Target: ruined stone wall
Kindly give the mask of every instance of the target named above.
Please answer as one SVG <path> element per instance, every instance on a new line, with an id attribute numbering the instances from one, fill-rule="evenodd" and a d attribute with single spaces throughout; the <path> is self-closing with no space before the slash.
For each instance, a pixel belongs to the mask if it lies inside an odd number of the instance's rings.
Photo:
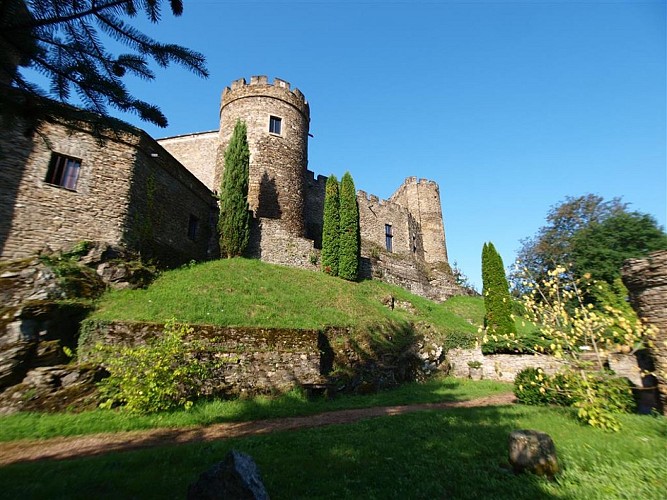
<path id="1" fill-rule="evenodd" d="M 444 226 L 441 207 L 439 188 L 436 182 L 409 176 L 403 184 L 391 197 L 390 201 L 404 207 L 412 214 L 418 225 L 423 244 L 424 260 L 429 263 L 448 262 L 445 239 Z"/>
<path id="2" fill-rule="evenodd" d="M 657 330 L 652 342 L 651 352 L 655 365 L 661 397 L 663 413 L 667 413 L 667 249 L 649 254 L 645 259 L 631 259 L 625 262 L 621 270 L 623 281 L 629 291 L 632 305 L 642 320 L 654 326 Z"/>
<path id="3" fill-rule="evenodd" d="M 362 248 L 366 247 L 370 248 L 374 246 L 380 249 L 386 249 L 386 224 L 391 225 L 392 237 L 392 253 L 407 256 L 415 254 L 419 256 L 422 252 L 421 244 L 415 222 L 408 210 L 395 203 L 380 199 L 374 195 L 369 195 L 363 191 L 357 191 L 357 200 L 359 210 L 360 232 L 362 243 Z M 369 256 L 362 251 L 362 256 Z"/>
<path id="4" fill-rule="evenodd" d="M 219 131 L 211 131 L 158 139 L 157 142 L 194 175 L 210 190 L 214 192 L 219 191 L 219 184 L 214 184 L 216 156 L 218 147 Z"/>
<path id="5" fill-rule="evenodd" d="M 223 395 L 250 395 L 264 393 L 282 392 L 299 385 L 315 384 L 323 382 L 322 354 L 319 346 L 323 342 L 322 333 L 312 330 L 218 327 L 209 325 L 196 325 L 192 335 L 216 352 L 216 360 L 219 365 L 212 377 L 206 382 L 211 393 Z M 95 343 L 133 345 L 144 342 L 162 331 L 163 326 L 158 324 L 116 322 L 111 324 L 98 324 L 88 329 L 87 335 L 81 345 L 79 353 L 85 358 L 86 350 L 92 348 Z"/>
<path id="6" fill-rule="evenodd" d="M 10 132 L 4 132 L 0 138 L 1 153 L 0 158 L 0 257 L 4 259 L 25 257 L 47 246 L 53 249 L 65 248 L 83 240 L 121 241 L 128 210 L 128 197 L 131 179 L 131 168 L 136 155 L 135 149 L 125 141 L 132 137 L 124 132 L 118 132 L 120 139 L 110 138 L 102 145 L 85 129 L 77 130 L 45 122 L 31 139 L 20 134 L 20 127 Z M 58 153 L 81 160 L 80 174 L 74 191 L 45 182 L 52 154 Z"/>
<path id="7" fill-rule="evenodd" d="M 157 258 L 162 265 L 173 266 L 193 260 L 206 260 L 217 256 L 215 251 L 217 239 L 215 233 L 218 211 L 216 201 L 212 194 L 194 175 L 184 168 L 158 144 L 146 135 L 142 135 L 138 144 L 129 198 L 129 211 L 124 239 L 131 248 L 139 249 L 145 256 Z"/>
<path id="8" fill-rule="evenodd" d="M 224 165 L 224 153 L 238 119 L 245 121 L 247 126 L 247 135 L 250 151 L 249 204 L 256 217 L 279 219 L 283 220 L 283 227 L 297 237 L 305 235 L 304 214 L 305 197 L 304 188 L 304 178 L 307 165 L 307 150 L 309 123 L 309 106 L 299 89 L 290 89 L 290 83 L 276 78 L 271 84 L 265 76 L 253 76 L 249 84 L 243 79 L 237 80 L 223 92 L 222 98 L 217 167 L 213 184 L 218 185 Z M 269 133 L 270 116 L 281 118 L 281 134 Z"/>

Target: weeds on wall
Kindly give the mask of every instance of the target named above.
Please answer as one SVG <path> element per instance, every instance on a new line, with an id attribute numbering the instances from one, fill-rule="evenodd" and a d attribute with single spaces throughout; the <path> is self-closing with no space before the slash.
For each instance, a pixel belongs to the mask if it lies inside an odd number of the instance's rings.
<path id="1" fill-rule="evenodd" d="M 181 408 L 189 409 L 197 398 L 201 397 L 204 383 L 212 374 L 216 367 L 215 363 L 203 355 L 206 349 L 202 342 L 187 338 L 194 330 L 187 324 L 179 324 L 173 319 L 166 323 L 161 335 L 140 346 L 126 346 L 108 345 L 101 343 L 96 344 L 90 356 L 90 362 L 101 364 L 111 375 L 100 383 L 101 408 L 109 408 L 122 405 L 127 411 L 135 413 L 151 413 Z"/>

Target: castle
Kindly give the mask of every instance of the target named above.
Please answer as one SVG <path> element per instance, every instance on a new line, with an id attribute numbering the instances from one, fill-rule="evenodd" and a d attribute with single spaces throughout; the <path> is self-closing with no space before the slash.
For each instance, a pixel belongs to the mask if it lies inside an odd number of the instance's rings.
<path id="1" fill-rule="evenodd" d="M 155 140 L 141 130 L 127 126 L 100 139 L 91 134 L 91 126 L 83 119 L 79 124 L 43 123 L 37 133 L 28 138 L 15 130 L 0 137 L 0 259 L 21 258 L 47 247 L 64 248 L 84 239 L 120 243 L 170 265 L 216 257 L 217 190 L 224 165 L 224 153 L 237 120 L 245 120 L 251 156 L 248 201 L 253 215 L 249 255 L 272 263 L 316 269 L 321 241 L 326 176 L 316 175 L 307 168 L 310 107 L 303 94 L 284 80 L 255 75 L 248 83 L 242 78 L 223 90 L 219 130 Z M 361 277 L 377 277 L 438 301 L 460 292 L 449 271 L 438 184 L 410 177 L 387 201 L 359 190 L 357 196 L 360 215 Z"/>

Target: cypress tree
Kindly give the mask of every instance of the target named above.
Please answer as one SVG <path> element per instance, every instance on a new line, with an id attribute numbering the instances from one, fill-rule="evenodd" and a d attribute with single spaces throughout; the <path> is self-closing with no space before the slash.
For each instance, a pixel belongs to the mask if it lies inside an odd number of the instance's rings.
<path id="1" fill-rule="evenodd" d="M 356 196 L 356 191 L 353 180 L 349 172 L 346 172 L 341 179 L 340 196 L 340 228 L 339 251 L 339 276 L 348 280 L 357 280 L 358 268 L 360 246 L 359 229 L 359 213 Z"/>
<path id="2" fill-rule="evenodd" d="M 515 324 L 511 317 L 511 298 L 509 292 L 509 287 L 505 273 L 502 259 L 491 242 L 484 245 L 482 253 L 482 269 L 483 291 L 485 310 L 484 326 L 492 333 L 503 335 L 517 332 Z"/>
<path id="3" fill-rule="evenodd" d="M 325 190 L 324 213 L 322 240 L 321 265 L 323 271 L 334 276 L 338 276 L 339 258 L 339 241 L 340 219 L 339 211 L 340 207 L 339 190 L 339 184 L 337 178 L 332 174 L 327 179 Z"/>
<path id="4" fill-rule="evenodd" d="M 220 237 L 220 244 L 221 256 L 229 258 L 242 255 L 246 248 L 249 240 L 250 225 L 250 215 L 248 202 L 249 164 L 250 153 L 247 138 L 246 124 L 238 119 L 229 144 L 224 155 L 224 170 L 221 183 L 220 196 L 220 216 L 218 226 Z"/>

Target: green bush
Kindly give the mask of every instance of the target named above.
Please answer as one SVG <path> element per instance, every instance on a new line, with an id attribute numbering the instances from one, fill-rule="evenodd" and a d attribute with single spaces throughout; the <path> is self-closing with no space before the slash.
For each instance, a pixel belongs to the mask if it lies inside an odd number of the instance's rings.
<path id="1" fill-rule="evenodd" d="M 611 372 L 605 371 L 590 372 L 582 371 L 565 371 L 550 377 L 540 369 L 530 367 L 523 370 L 517 374 L 514 384 L 514 394 L 520 403 L 531 405 L 547 405 L 572 406 L 578 409 L 577 415 L 580 420 L 593 426 L 616 431 L 620 429 L 619 413 L 632 413 L 636 411 L 636 404 L 632 392 L 632 385 L 627 379 L 614 376 Z"/>
<path id="2" fill-rule="evenodd" d="M 529 367 L 520 371 L 515 378 L 514 385 L 514 393 L 518 402 L 529 405 L 545 405 L 550 404 L 550 400 L 543 382 L 549 378 L 540 369 Z"/>
<path id="3" fill-rule="evenodd" d="M 110 376 L 100 383 L 100 389 L 103 401 L 100 406 L 104 408 L 109 408 L 116 405 L 123 405 L 128 411 L 138 413 L 149 413 L 180 408 L 189 409 L 200 394 L 204 382 L 211 375 L 213 363 L 201 359 L 202 346 L 194 341 L 189 341 L 185 338 L 193 331 L 187 324 L 179 324 L 171 320 L 165 325 L 163 334 L 144 345 L 132 347 L 97 344 L 92 355 L 92 361 L 100 363 L 110 372 Z"/>

